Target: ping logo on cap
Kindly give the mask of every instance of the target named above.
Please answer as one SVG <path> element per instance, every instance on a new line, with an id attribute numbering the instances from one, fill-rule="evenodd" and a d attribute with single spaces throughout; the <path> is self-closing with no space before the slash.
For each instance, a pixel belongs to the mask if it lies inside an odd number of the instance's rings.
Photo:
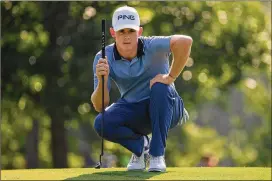
<path id="1" fill-rule="evenodd" d="M 131 20 L 135 20 L 135 19 L 134 15 L 118 15 L 117 19 L 120 20 L 118 19 L 123 19 L 123 20 L 127 19 Z"/>

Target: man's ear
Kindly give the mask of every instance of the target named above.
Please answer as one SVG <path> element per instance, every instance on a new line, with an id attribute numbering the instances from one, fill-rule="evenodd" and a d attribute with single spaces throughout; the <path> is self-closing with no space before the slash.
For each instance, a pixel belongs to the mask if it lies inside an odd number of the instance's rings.
<path id="1" fill-rule="evenodd" d="M 110 29 L 110 33 L 113 38 L 115 38 L 115 32 L 113 28 L 111 27 Z"/>
<path id="2" fill-rule="evenodd" d="M 138 32 L 138 36 L 142 36 L 143 31 L 143 27 L 140 27 Z"/>

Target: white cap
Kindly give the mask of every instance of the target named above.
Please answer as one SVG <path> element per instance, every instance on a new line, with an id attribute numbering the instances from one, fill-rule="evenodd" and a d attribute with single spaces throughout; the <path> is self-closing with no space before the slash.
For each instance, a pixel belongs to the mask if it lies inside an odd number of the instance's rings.
<path id="1" fill-rule="evenodd" d="M 114 31 L 118 31 L 125 28 L 130 28 L 138 31 L 140 26 L 140 20 L 139 15 L 136 9 L 132 7 L 126 6 L 122 6 L 124 7 L 120 7 L 117 9 L 115 11 L 112 18 L 112 24 Z"/>

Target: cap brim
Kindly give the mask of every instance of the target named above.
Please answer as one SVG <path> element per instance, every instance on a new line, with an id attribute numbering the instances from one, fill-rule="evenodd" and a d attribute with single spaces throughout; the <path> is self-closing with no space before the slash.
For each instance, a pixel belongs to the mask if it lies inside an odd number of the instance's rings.
<path id="1" fill-rule="evenodd" d="M 139 26 L 131 24 L 124 24 L 126 25 L 122 25 L 114 27 L 114 31 L 118 31 L 122 29 L 128 28 L 133 29 L 137 31 L 139 30 Z"/>

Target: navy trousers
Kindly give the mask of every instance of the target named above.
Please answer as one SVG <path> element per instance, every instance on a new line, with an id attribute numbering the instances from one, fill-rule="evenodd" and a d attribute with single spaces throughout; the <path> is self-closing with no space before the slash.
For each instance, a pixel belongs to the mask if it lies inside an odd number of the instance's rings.
<path id="1" fill-rule="evenodd" d="M 172 86 L 160 83 L 156 83 L 152 86 L 150 98 L 137 103 L 127 103 L 124 99 L 120 99 L 105 109 L 104 115 L 103 136 L 106 140 L 120 144 L 138 156 L 142 154 L 144 143 L 143 135 L 147 135 L 152 133 L 152 136 L 149 153 L 153 156 L 160 156 L 164 155 L 166 144 L 167 135 L 169 130 L 177 125 L 180 120 L 182 119 L 184 106 L 183 101 L 176 91 Z M 101 113 L 95 118 L 94 127 L 97 133 L 101 136 L 101 131 L 102 115 Z"/>

